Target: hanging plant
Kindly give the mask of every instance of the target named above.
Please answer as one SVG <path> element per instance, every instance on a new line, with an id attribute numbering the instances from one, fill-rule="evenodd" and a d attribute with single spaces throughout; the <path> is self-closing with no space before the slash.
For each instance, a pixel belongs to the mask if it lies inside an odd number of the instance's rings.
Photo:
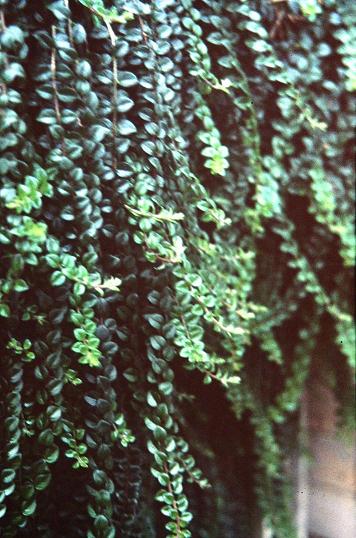
<path id="1" fill-rule="evenodd" d="M 191 0 L 115 1 L 91 0 L 1 0 L 0 5 L 0 174 L 0 317 L 1 376 L 0 525 L 4 537 L 46 536 L 210 538 L 251 536 L 255 504 L 276 538 L 295 537 L 285 462 L 290 432 L 295 431 L 298 406 L 312 363 L 323 353 L 323 364 L 341 401 L 352 391 L 351 375 L 354 364 L 354 333 L 350 293 L 354 264 L 352 91 L 354 84 L 351 44 L 355 21 L 347 2 Z"/>

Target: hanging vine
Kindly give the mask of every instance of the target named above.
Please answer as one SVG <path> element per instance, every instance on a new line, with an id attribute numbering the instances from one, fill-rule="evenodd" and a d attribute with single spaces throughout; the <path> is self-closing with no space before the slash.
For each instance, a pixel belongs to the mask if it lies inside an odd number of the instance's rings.
<path id="1" fill-rule="evenodd" d="M 355 343 L 350 295 L 355 257 L 352 150 L 354 121 L 351 95 L 356 83 L 352 45 L 356 17 L 350 1 L 141 0 L 1 0 L 0 5 L 0 309 L 1 387 L 0 422 L 0 526 L 3 537 L 47 536 L 209 538 L 251 536 L 256 505 L 276 538 L 290 538 L 296 534 L 290 509 L 291 492 L 285 474 L 285 434 L 293 426 L 310 368 L 322 351 L 329 349 L 323 366 L 332 377 L 347 421 L 346 393 L 351 393 Z"/>

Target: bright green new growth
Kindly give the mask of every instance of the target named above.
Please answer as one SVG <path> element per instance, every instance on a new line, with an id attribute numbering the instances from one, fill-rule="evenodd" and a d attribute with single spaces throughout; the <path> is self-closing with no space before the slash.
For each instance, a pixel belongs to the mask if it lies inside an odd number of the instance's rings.
<path id="1" fill-rule="evenodd" d="M 256 505 L 276 538 L 292 538 L 291 493 L 285 471 L 286 457 L 296 443 L 298 407 L 311 370 L 329 381 L 340 399 L 345 424 L 348 418 L 355 345 L 350 295 L 355 255 L 353 208 L 353 112 L 350 92 L 355 88 L 354 18 L 351 2 L 321 1 L 140 0 L 0 0 L 0 349 L 0 390 L 4 397 L 0 412 L 0 524 L 4 537 L 52 537 L 231 538 L 251 536 Z"/>

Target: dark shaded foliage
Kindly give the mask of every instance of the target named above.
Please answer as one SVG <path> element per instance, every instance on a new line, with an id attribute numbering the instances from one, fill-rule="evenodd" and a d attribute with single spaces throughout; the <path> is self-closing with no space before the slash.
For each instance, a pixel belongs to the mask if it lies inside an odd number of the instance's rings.
<path id="1" fill-rule="evenodd" d="M 0 0 L 0 151 L 0 347 L 1 351 L 0 462 L 0 526 L 3 537 L 171 537 L 230 538 L 251 536 L 257 507 L 277 538 L 294 536 L 285 460 L 297 429 L 298 404 L 311 367 L 325 369 L 347 411 L 350 399 L 354 344 L 351 299 L 354 252 L 351 90 L 355 87 L 351 44 L 355 31 L 351 2 L 304 0 L 287 2 L 211 0 L 102 1 L 98 0 Z"/>

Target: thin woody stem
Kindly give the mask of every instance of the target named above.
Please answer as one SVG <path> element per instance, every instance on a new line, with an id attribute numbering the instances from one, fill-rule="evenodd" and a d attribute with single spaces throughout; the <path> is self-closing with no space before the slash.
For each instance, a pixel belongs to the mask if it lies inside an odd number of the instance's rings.
<path id="1" fill-rule="evenodd" d="M 112 104 L 113 112 L 113 136 L 115 142 L 117 123 L 117 96 L 118 92 L 117 83 L 118 70 L 117 59 L 115 55 L 115 48 L 117 37 L 113 30 L 109 20 L 104 17 L 103 19 L 108 31 L 112 47 L 112 64 L 113 86 Z M 114 168 L 116 168 L 116 158 L 115 156 L 114 164 Z"/>
<path id="2" fill-rule="evenodd" d="M 72 22 L 72 21 L 69 16 L 68 19 L 68 34 L 69 40 L 72 46 L 74 45 L 73 39 Z M 64 3 L 67 9 L 69 9 L 69 0 L 64 0 Z"/>
<path id="3" fill-rule="evenodd" d="M 56 116 L 57 121 L 60 125 L 61 120 L 60 109 L 58 97 L 57 85 L 56 76 L 56 52 L 55 47 L 52 47 L 51 56 L 51 82 L 53 91 L 53 95 L 54 105 Z M 56 32 L 55 26 L 52 26 L 52 34 L 53 40 L 55 40 Z"/>
<path id="4" fill-rule="evenodd" d="M 165 462 L 164 466 L 164 470 L 167 474 L 169 478 L 168 479 L 168 485 L 167 485 L 169 493 L 172 495 L 173 499 L 172 505 L 177 514 L 175 519 L 176 519 L 177 530 L 176 531 L 176 538 L 180 538 L 181 526 L 181 521 L 179 516 L 179 512 L 177 504 L 175 498 L 169 475 L 169 472 L 167 464 Z"/>
<path id="5" fill-rule="evenodd" d="M 6 25 L 4 11 L 2 8 L 0 11 L 0 30 L 3 31 L 6 29 Z M 5 83 L 0 83 L 0 85 L 1 93 L 7 94 L 7 87 Z M 5 65 L 8 65 L 8 60 L 6 55 L 5 58 Z"/>

